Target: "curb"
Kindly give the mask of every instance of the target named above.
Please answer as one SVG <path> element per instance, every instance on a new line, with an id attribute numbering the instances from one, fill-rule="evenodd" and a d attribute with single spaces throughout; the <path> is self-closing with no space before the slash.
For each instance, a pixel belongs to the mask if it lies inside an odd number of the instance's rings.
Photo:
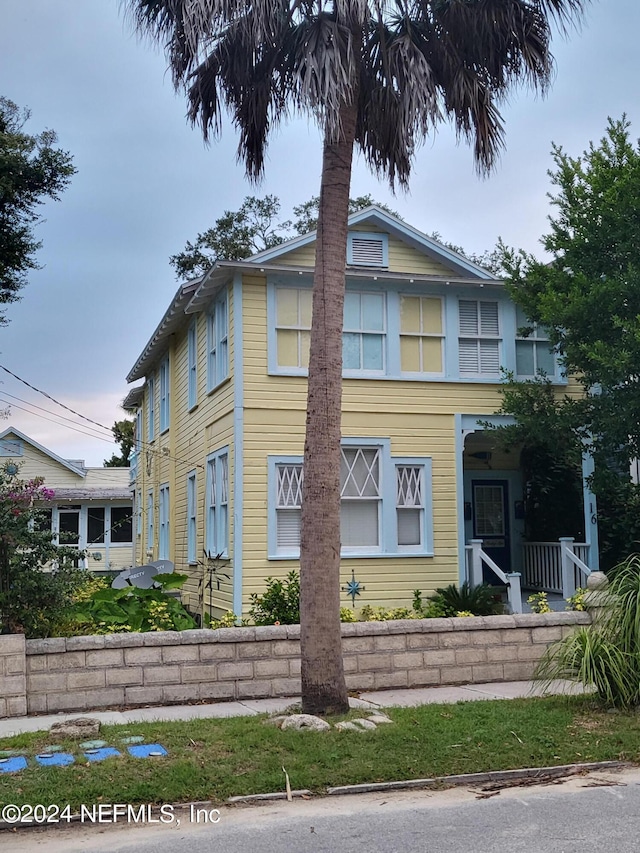
<path id="1" fill-rule="evenodd" d="M 363 793 L 369 793 L 426 788 L 440 788 L 482 784 L 489 782 L 510 781 L 540 777 L 558 778 L 594 770 L 615 770 L 633 766 L 630 762 L 614 760 L 608 761 L 500 771 L 493 771 L 400 781 L 339 786 L 328 788 L 326 794 L 330 796 Z"/>
<path id="2" fill-rule="evenodd" d="M 606 761 L 500 771 L 494 771 L 391 782 L 369 783 L 330 787 L 325 792 L 327 796 L 334 796 L 419 789 L 441 789 L 452 787 L 472 786 L 489 782 L 514 781 L 542 777 L 555 779 L 596 770 L 620 770 L 636 766 L 629 761 Z M 238 805 L 274 801 L 287 801 L 287 792 L 275 792 L 229 797 L 223 805 Z M 81 818 L 80 814 L 73 814 L 65 822 L 45 824 L 37 821 L 28 821 L 16 823 L 0 822 L 0 831 L 14 831 L 38 827 L 57 827 L 79 823 Z M 181 812 L 192 808 L 219 808 L 221 804 L 216 804 L 212 801 L 195 801 L 171 805 L 174 812 Z M 291 790 L 291 798 L 308 798 L 320 796 L 307 789 Z"/>

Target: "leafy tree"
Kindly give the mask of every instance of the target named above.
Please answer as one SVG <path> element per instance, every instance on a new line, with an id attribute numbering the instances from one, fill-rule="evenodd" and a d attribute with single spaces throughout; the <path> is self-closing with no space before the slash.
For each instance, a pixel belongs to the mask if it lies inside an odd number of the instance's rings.
<path id="1" fill-rule="evenodd" d="M 0 468 L 0 633 L 24 633 L 29 637 L 48 637 L 71 606 L 74 592 L 80 584 L 83 573 L 74 567 L 79 554 L 77 549 L 56 545 L 52 540 L 51 528 L 44 511 L 36 508 L 38 502 L 51 500 L 55 494 L 44 486 L 41 477 L 24 482 L 6 468 Z M 46 565 L 54 566 L 54 570 L 42 571 Z"/>
<path id="2" fill-rule="evenodd" d="M 204 274 L 217 259 L 232 260 L 241 260 L 252 254 L 275 246 L 292 236 L 291 230 L 298 234 L 305 234 L 316 229 L 320 197 L 314 197 L 305 203 L 292 208 L 296 219 L 278 222 L 281 204 L 276 196 L 268 195 L 263 198 L 247 196 L 238 211 L 225 211 L 212 227 L 199 234 L 193 243 L 189 241 L 182 252 L 172 256 L 169 262 L 174 267 L 178 280 Z M 387 206 L 374 202 L 370 194 L 349 200 L 349 211 L 352 213 L 374 204 L 393 213 Z"/>
<path id="3" fill-rule="evenodd" d="M 241 260 L 256 252 L 278 245 L 286 238 L 282 232 L 287 229 L 289 223 L 278 224 L 277 219 L 281 207 L 279 199 L 271 194 L 261 199 L 253 196 L 246 197 L 238 211 L 226 211 L 217 219 L 212 227 L 199 234 L 194 242 L 188 242 L 183 251 L 171 257 L 169 262 L 174 268 L 178 279 L 193 277 L 204 274 L 218 258 L 228 260 Z"/>
<path id="4" fill-rule="evenodd" d="M 104 467 L 128 467 L 131 454 L 135 440 L 135 419 L 124 419 L 115 422 L 112 428 L 112 432 L 115 440 L 120 446 L 120 455 L 112 454 L 111 458 L 104 461 Z"/>
<path id="5" fill-rule="evenodd" d="M 604 566 L 613 566 L 638 546 L 640 524 L 636 521 L 640 495 L 628 477 L 630 459 L 640 455 L 640 264 L 638 257 L 640 226 L 640 146 L 629 139 L 629 123 L 625 117 L 616 121 L 609 119 L 605 135 L 596 146 L 592 143 L 579 157 L 571 157 L 557 144 L 552 149 L 554 167 L 549 174 L 556 193 L 549 195 L 556 212 L 550 218 L 550 231 L 541 240 L 544 249 L 552 255 L 551 263 L 539 260 L 530 253 L 502 248 L 502 261 L 509 277 L 512 294 L 530 320 L 546 327 L 564 366 L 582 386 L 582 398 L 554 399 L 550 393 L 546 412 L 537 414 L 536 434 L 559 435 L 550 424 L 561 422 L 573 441 L 594 453 L 596 468 L 592 484 L 597 496 L 601 554 Z M 530 383 L 508 387 L 503 409 L 520 417 L 523 404 L 533 392 Z M 531 417 L 519 427 L 529 431 L 535 426 Z M 552 458 L 559 458 L 550 440 Z"/>
<path id="6" fill-rule="evenodd" d="M 75 172 L 70 154 L 55 147 L 58 138 L 52 130 L 46 130 L 36 135 L 27 134 L 23 129 L 30 116 L 30 111 L 19 107 L 9 99 L 0 96 L 0 305 L 18 301 L 20 289 L 25 285 L 28 271 L 39 268 L 34 255 L 42 244 L 34 238 L 34 228 L 40 220 L 36 208 L 47 199 L 57 200 Z M 4 313 L 0 311 L 0 324 L 6 324 Z"/>
<path id="7" fill-rule="evenodd" d="M 313 713 L 347 710 L 348 699 L 341 655 L 340 606 L 340 469 L 343 305 L 351 171 L 356 146 L 374 171 L 387 177 L 392 185 L 407 186 L 415 149 L 427 133 L 447 118 L 461 135 L 472 141 L 479 171 L 489 171 L 505 139 L 498 104 L 515 85 L 524 81 L 544 90 L 551 80 L 550 17 L 565 21 L 580 14 L 583 0 L 421 0 L 409 6 L 393 2 L 330 2 L 318 5 L 280 0 L 250 5 L 232 0 L 128 0 L 127 5 L 140 30 L 164 46 L 176 88 L 186 89 L 191 120 L 201 125 L 205 139 L 220 132 L 222 113 L 228 109 L 240 134 L 238 153 L 252 179 L 262 175 L 269 132 L 296 111 L 316 118 L 324 138 L 314 278 L 305 447 L 301 545 L 301 669 L 303 709 Z"/>

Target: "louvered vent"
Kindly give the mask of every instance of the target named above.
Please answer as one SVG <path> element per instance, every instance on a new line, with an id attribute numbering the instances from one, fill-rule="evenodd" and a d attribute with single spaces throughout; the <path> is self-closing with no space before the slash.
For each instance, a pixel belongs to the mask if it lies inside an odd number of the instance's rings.
<path id="1" fill-rule="evenodd" d="M 385 266 L 384 238 L 359 237 L 354 235 L 351 239 L 351 258 L 350 262 L 354 265 L 382 267 Z"/>

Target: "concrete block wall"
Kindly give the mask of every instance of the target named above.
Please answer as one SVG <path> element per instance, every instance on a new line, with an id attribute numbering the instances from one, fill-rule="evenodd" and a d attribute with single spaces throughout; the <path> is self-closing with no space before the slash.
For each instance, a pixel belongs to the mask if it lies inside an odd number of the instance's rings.
<path id="1" fill-rule="evenodd" d="M 295 625 L 94 636 L 26 641 L 26 703 L 29 713 L 45 713 L 127 706 L 158 705 L 204 700 L 212 701 L 300 695 L 300 627 Z M 348 688 L 352 691 L 528 679 L 548 645 L 591 619 L 584 613 L 567 613 L 356 623 L 342 625 L 344 661 Z M 0 704 L 0 714 L 21 712 L 10 712 Z"/>
<path id="2" fill-rule="evenodd" d="M 0 718 L 25 715 L 27 711 L 26 682 L 26 644 L 24 635 L 0 635 Z"/>

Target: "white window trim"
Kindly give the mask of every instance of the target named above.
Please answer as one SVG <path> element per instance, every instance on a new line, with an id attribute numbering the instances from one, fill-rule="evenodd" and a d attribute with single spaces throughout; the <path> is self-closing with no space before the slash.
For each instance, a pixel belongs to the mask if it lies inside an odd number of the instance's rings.
<path id="1" fill-rule="evenodd" d="M 380 475 L 381 507 L 379 515 L 380 525 L 380 546 L 376 549 L 342 548 L 341 558 L 389 558 L 434 557 L 432 459 L 428 456 L 403 457 L 391 455 L 390 439 L 343 437 L 341 444 L 345 447 L 378 447 L 380 451 Z M 396 466 L 421 466 L 423 470 L 424 500 L 423 530 L 423 542 L 419 548 L 412 546 L 397 546 Z M 276 512 L 277 466 L 282 465 L 297 465 L 303 462 L 303 456 L 281 455 L 269 455 L 267 459 L 268 469 L 268 525 L 267 560 L 299 560 L 299 549 L 284 552 L 277 549 L 277 523 Z"/>
<path id="2" fill-rule="evenodd" d="M 226 446 L 206 456 L 206 465 L 205 529 L 205 549 L 209 558 L 216 557 L 219 553 L 222 558 L 227 558 L 229 551 L 229 493 L 230 489 L 229 474 L 229 448 Z M 223 492 L 223 471 L 226 463 L 226 501 Z M 220 527 L 220 520 L 224 517 L 225 521 L 224 528 Z"/>
<path id="3" fill-rule="evenodd" d="M 198 402 L 197 385 L 197 320 L 194 318 L 188 329 L 187 338 L 187 380 L 188 410 L 191 411 L 196 407 Z"/>
<path id="4" fill-rule="evenodd" d="M 194 470 L 187 475 L 187 562 L 191 565 L 197 564 L 197 478 L 196 471 Z"/>

